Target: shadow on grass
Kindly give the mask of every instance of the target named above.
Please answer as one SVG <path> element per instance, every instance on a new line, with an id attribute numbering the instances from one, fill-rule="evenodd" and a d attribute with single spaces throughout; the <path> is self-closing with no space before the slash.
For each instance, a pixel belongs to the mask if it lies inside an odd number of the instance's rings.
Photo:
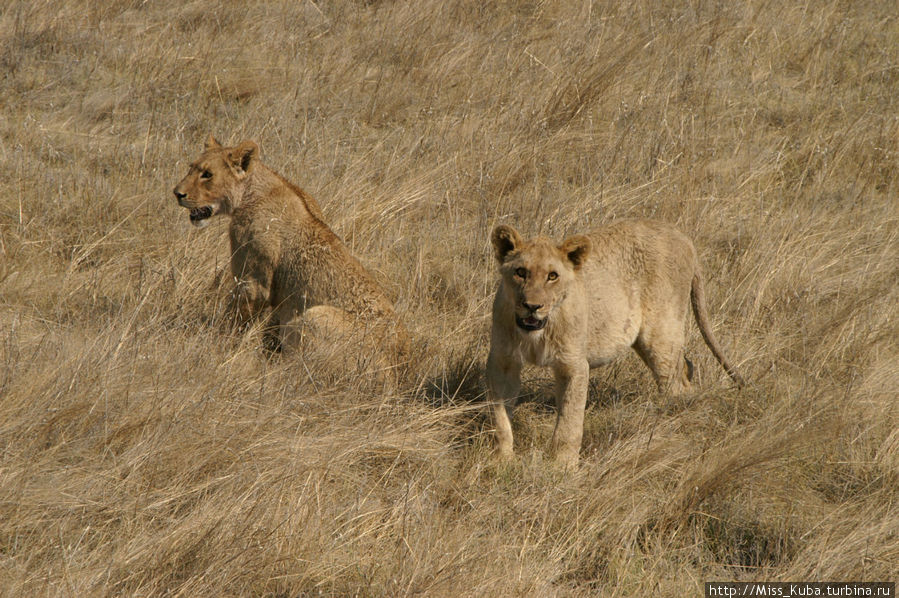
<path id="1" fill-rule="evenodd" d="M 484 365 L 481 360 L 469 351 L 457 357 L 451 357 L 448 361 L 448 365 L 441 369 L 436 375 L 424 376 L 419 384 L 420 394 L 428 404 L 434 407 L 441 407 L 465 405 L 484 401 L 486 394 L 484 382 Z"/>

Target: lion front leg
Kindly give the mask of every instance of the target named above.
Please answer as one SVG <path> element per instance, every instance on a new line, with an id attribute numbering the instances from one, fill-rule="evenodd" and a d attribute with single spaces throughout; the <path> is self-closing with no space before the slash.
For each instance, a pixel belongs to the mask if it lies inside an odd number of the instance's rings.
<path id="1" fill-rule="evenodd" d="M 245 325 L 253 322 L 262 316 L 266 308 L 270 306 L 271 291 L 274 274 L 274 257 L 265 252 L 263 243 L 246 242 L 237 238 L 233 222 L 230 233 L 232 247 L 231 268 L 236 284 L 234 291 L 234 306 L 240 324 Z"/>
<path id="2" fill-rule="evenodd" d="M 231 266 L 233 283 L 228 295 L 228 307 L 227 312 L 232 323 L 238 330 L 243 330 L 264 318 L 263 333 L 263 345 L 267 351 L 275 352 L 280 351 L 280 340 L 278 336 L 278 326 L 279 320 L 277 310 L 268 311 L 270 300 L 271 275 L 268 269 L 251 276 L 246 276 L 243 267 L 233 261 Z M 243 276 L 234 275 L 234 271 L 242 272 Z M 217 280 L 216 284 L 224 284 Z"/>
<path id="3" fill-rule="evenodd" d="M 557 419 L 551 445 L 551 451 L 557 463 L 566 468 L 576 467 L 583 434 L 583 425 L 586 401 L 588 392 L 589 363 L 584 360 L 573 364 L 558 364 L 553 367 L 556 384 Z"/>
<path id="4" fill-rule="evenodd" d="M 238 280 L 238 281 L 233 293 L 235 310 L 240 324 L 245 325 L 251 323 L 260 317 L 269 302 L 269 289 L 251 278 L 250 280 Z"/>
<path id="5" fill-rule="evenodd" d="M 500 356 L 491 349 L 487 362 L 486 372 L 488 395 L 488 401 L 491 407 L 495 429 L 495 455 L 501 459 L 510 459 L 513 455 L 513 436 L 509 412 L 516 404 L 520 388 L 520 378 L 522 363 L 506 355 Z"/>

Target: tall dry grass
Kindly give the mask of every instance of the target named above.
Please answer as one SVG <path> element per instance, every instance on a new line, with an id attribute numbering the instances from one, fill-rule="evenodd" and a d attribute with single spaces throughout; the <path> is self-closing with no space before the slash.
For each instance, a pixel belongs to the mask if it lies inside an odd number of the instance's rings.
<path id="1" fill-rule="evenodd" d="M 696 595 L 709 580 L 896 580 L 899 569 L 899 289 L 899 178 L 899 26 L 893 2 L 436 2 L 282 2 L 11 0 L 0 7 L 0 594 L 6 596 L 610 595 Z M 546 372 L 531 371 L 515 421 L 518 459 L 506 468 L 488 464 L 489 429 L 479 406 L 494 270 L 487 238 L 498 221 L 560 237 L 602 222 L 635 215 L 673 221 L 695 240 L 707 273 L 707 293 L 717 334 L 752 385 L 741 393 L 732 388 L 693 330 L 688 344 L 702 380 L 696 392 L 676 399 L 658 397 L 640 360 L 629 355 L 592 378 L 581 468 L 564 477 L 543 462 L 554 419 Z M 391 293 L 420 346 L 413 384 L 394 394 L 375 392 L 352 378 L 325 386 L 289 359 L 266 358 L 258 334 L 229 333 L 212 277 L 227 263 L 226 223 L 193 230 L 169 192 L 210 131 L 226 141 L 257 139 L 268 164 L 315 195 L 332 225 Z"/>

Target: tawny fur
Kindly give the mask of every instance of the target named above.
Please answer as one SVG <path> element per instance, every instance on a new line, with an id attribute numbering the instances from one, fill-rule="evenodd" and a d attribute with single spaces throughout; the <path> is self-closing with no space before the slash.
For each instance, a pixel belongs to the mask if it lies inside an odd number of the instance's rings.
<path id="1" fill-rule="evenodd" d="M 608 363 L 630 346 L 649 367 L 661 391 L 679 393 L 689 389 L 692 367 L 684 357 L 685 326 L 690 302 L 704 341 L 733 380 L 742 387 L 743 380 L 719 347 L 708 322 L 700 268 L 692 241 L 668 224 L 649 220 L 621 221 L 583 235 L 573 236 L 558 246 L 544 236 L 525 242 L 513 227 L 502 225 L 493 230 L 492 239 L 502 278 L 494 300 L 491 343 L 486 372 L 489 399 L 494 411 L 498 455 L 511 457 L 513 442 L 509 411 L 515 404 L 520 390 L 520 372 L 525 363 L 553 368 L 556 381 L 557 420 L 551 448 L 556 459 L 567 467 L 576 464 L 581 443 L 590 368 Z"/>
<path id="2" fill-rule="evenodd" d="M 193 224 L 203 227 L 212 216 L 230 215 L 231 270 L 237 284 L 234 294 L 235 308 L 241 321 L 255 321 L 271 308 L 269 324 L 278 332 L 281 345 L 286 352 L 301 351 L 305 357 L 318 357 L 317 364 L 337 359 L 340 369 L 376 354 L 379 367 L 394 367 L 405 351 L 407 337 L 390 301 L 374 279 L 323 220 L 322 212 L 313 198 L 262 163 L 256 142 L 245 141 L 234 147 L 224 147 L 210 136 L 202 154 L 190 165 L 188 173 L 173 190 L 180 205 L 189 209 Z"/>

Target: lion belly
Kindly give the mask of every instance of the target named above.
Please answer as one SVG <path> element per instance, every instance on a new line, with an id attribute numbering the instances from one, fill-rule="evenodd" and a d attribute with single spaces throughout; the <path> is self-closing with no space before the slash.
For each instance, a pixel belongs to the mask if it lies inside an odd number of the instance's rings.
<path id="1" fill-rule="evenodd" d="M 598 367 L 609 363 L 632 346 L 636 339 L 643 324 L 639 302 L 639 293 L 637 288 L 631 288 L 617 280 L 609 273 L 596 268 L 592 273 L 592 278 L 588 278 L 589 314 L 590 330 L 587 339 L 587 357 L 591 367 Z"/>

